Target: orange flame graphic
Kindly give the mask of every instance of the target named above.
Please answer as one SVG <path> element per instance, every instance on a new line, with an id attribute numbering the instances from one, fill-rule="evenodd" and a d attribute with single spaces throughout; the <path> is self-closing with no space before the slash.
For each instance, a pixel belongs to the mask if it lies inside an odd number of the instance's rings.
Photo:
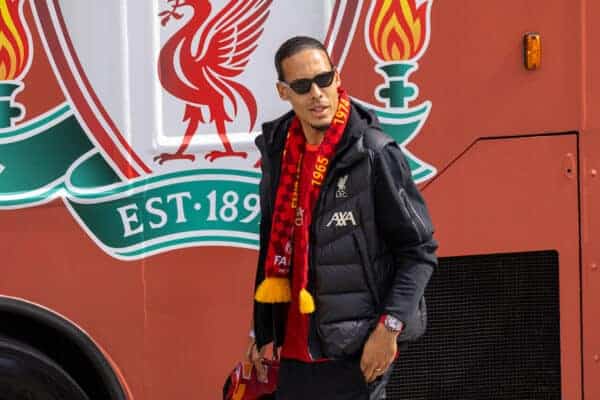
<path id="1" fill-rule="evenodd" d="M 427 14 L 428 2 L 423 2 L 417 10 L 416 0 L 377 0 L 372 11 L 369 28 L 369 40 L 374 53 L 383 61 L 404 61 L 414 58 L 424 46 L 427 38 Z"/>
<path id="2" fill-rule="evenodd" d="M 0 80 L 15 80 L 23 73 L 27 65 L 29 54 L 29 43 L 27 39 L 27 34 L 19 11 L 22 4 L 23 0 L 0 0 Z"/>

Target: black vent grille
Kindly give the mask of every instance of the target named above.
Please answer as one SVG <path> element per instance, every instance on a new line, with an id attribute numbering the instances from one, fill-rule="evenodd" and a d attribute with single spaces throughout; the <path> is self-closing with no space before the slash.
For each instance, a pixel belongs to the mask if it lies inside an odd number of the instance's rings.
<path id="1" fill-rule="evenodd" d="M 440 266 L 434 274 L 426 292 L 429 320 L 428 331 L 421 340 L 410 345 L 399 357 L 387 390 L 387 398 L 395 400 L 539 400 L 561 400 L 558 264 L 558 254 L 554 250 L 522 253 L 467 256 L 440 259 Z"/>

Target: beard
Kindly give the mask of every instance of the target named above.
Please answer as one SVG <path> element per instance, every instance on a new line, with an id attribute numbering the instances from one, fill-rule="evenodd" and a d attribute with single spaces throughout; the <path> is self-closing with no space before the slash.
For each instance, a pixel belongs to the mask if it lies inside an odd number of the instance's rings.
<path id="1" fill-rule="evenodd" d="M 328 130 L 330 126 L 330 124 L 325 124 L 321 125 L 311 125 L 311 128 L 315 129 L 315 130 L 320 132 L 324 132 Z"/>

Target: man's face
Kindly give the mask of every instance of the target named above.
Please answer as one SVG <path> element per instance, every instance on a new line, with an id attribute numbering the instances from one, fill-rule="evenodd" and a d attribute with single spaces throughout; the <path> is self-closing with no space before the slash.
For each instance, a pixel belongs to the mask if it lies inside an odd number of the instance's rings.
<path id="1" fill-rule="evenodd" d="M 305 131 L 309 126 L 317 131 L 324 131 L 330 126 L 338 106 L 338 95 L 337 90 L 342 82 L 336 70 L 333 80 L 329 86 L 321 88 L 314 81 L 306 94 L 298 94 L 290 87 L 279 82 L 277 84 L 277 89 L 281 98 L 290 102 Z M 318 75 L 332 70 L 328 57 L 323 51 L 316 49 L 307 49 L 282 60 L 282 66 L 285 82 L 289 84 L 299 79 L 311 79 Z"/>

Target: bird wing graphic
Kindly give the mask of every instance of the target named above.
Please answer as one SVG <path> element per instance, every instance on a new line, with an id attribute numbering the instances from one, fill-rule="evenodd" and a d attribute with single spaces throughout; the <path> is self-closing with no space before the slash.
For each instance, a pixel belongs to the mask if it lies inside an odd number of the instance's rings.
<path id="1" fill-rule="evenodd" d="M 256 122 L 257 110 L 256 102 L 253 95 L 247 88 L 232 79 L 244 71 L 250 56 L 257 47 L 257 42 L 264 30 L 264 25 L 269 15 L 269 10 L 272 0 L 230 0 L 209 22 L 203 32 L 200 40 L 199 53 L 195 59 L 201 65 L 205 78 L 226 97 L 230 100 L 237 115 L 237 103 L 234 91 L 238 93 L 246 105 L 250 116 L 250 131 Z"/>
<path id="2" fill-rule="evenodd" d="M 208 24 L 204 30 L 200 41 L 201 51 L 197 58 L 207 68 L 222 77 L 230 78 L 240 74 L 249 61 L 249 57 L 256 48 L 258 40 L 263 31 L 263 27 L 269 15 L 269 8 L 272 0 L 231 0 Z"/>

